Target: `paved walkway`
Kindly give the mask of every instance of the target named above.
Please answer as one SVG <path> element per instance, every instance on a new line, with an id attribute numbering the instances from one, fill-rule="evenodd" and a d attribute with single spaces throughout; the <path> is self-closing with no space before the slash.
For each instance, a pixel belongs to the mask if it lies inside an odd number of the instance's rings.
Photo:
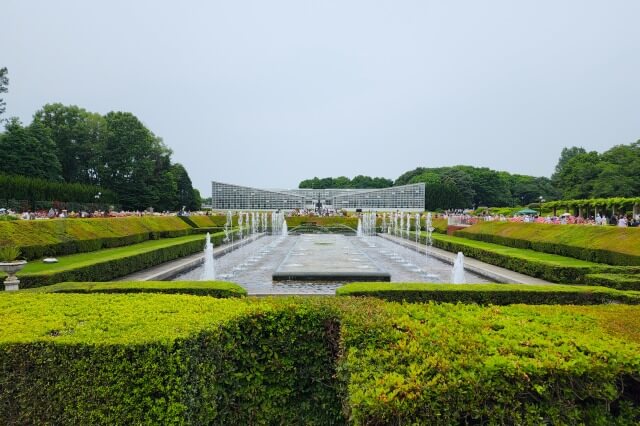
<path id="1" fill-rule="evenodd" d="M 129 275 L 120 278 L 116 281 L 157 281 L 168 280 L 182 273 L 193 269 L 201 265 L 204 261 L 204 253 L 200 252 L 195 254 L 161 264 Z M 214 248 L 214 258 L 217 258 L 261 237 L 266 234 L 258 234 L 258 235 L 230 244 L 219 246 Z"/>
<path id="2" fill-rule="evenodd" d="M 529 284 L 542 285 L 553 284 L 553 283 L 493 265 L 471 258 L 465 257 L 464 265 L 465 269 L 487 278 L 494 282 L 503 283 Z M 425 253 L 426 246 L 421 244 L 417 248 L 414 241 L 409 240 L 385 234 L 378 234 L 379 237 L 392 241 L 410 249 Z M 453 265 L 457 254 L 433 247 L 429 248 L 429 254 L 435 258 Z"/>

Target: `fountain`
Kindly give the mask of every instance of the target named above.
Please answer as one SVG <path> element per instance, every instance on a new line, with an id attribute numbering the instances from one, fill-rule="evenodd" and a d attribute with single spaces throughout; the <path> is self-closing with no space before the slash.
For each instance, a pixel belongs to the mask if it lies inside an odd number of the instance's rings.
<path id="1" fill-rule="evenodd" d="M 358 218 L 357 231 L 357 237 L 361 237 L 363 236 L 362 223 L 361 218 Z"/>
<path id="2" fill-rule="evenodd" d="M 213 253 L 213 245 L 211 241 L 210 233 L 206 233 L 206 241 L 204 251 L 204 265 L 201 280 L 215 280 L 214 254 Z"/>
<path id="3" fill-rule="evenodd" d="M 287 223 L 283 215 L 282 222 L 282 236 L 284 237 L 288 236 L 288 228 Z"/>
<path id="4" fill-rule="evenodd" d="M 465 280 L 464 261 L 464 256 L 462 252 L 458 252 L 452 269 L 451 278 L 451 282 L 454 284 L 463 284 L 467 281 Z"/>

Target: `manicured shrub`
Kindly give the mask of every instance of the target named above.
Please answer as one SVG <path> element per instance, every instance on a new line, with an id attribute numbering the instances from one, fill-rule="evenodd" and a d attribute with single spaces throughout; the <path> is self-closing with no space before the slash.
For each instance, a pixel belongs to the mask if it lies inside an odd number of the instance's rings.
<path id="1" fill-rule="evenodd" d="M 22 176 L 18 176 L 0 175 L 0 200 L 14 199 L 15 200 L 25 200 L 33 203 L 37 201 L 63 201 L 83 203 L 96 203 L 95 195 L 100 192 L 100 200 L 102 203 L 113 204 L 117 202 L 117 198 L 116 194 L 109 190 L 95 186 L 73 183 L 53 182 L 43 179 L 33 178 Z"/>
<path id="2" fill-rule="evenodd" d="M 0 414 L 5 424 L 344 424 L 636 424 L 640 416 L 640 337 L 637 333 L 640 307 L 624 305 L 590 306 L 492 306 L 437 304 L 396 304 L 368 298 L 219 299 L 181 295 L 141 294 L 39 294 L 21 292 L 0 295 L 0 316 L 4 333 L 0 333 Z"/>
<path id="3" fill-rule="evenodd" d="M 585 280 L 589 284 L 609 287 L 622 290 L 640 290 L 640 270 L 636 273 L 632 274 L 614 274 L 610 273 L 592 274 L 586 275 Z"/>
<path id="4" fill-rule="evenodd" d="M 204 235 L 191 235 L 184 237 L 154 241 L 147 241 L 139 244 L 123 247 L 102 250 L 97 252 L 77 254 L 58 258 L 59 263 L 51 264 L 45 264 L 41 262 L 31 262 L 18 274 L 21 288 L 29 288 L 69 281 L 89 282 L 96 281 L 108 281 L 176 259 L 202 251 L 204 246 Z M 222 244 L 225 237 L 223 232 L 211 234 L 211 240 L 214 246 Z"/>
<path id="5" fill-rule="evenodd" d="M 434 234 L 432 239 L 434 247 L 453 252 L 463 252 L 465 256 L 473 257 L 481 261 L 552 282 L 575 284 L 588 284 L 585 275 L 599 273 L 636 273 L 640 272 L 637 267 L 625 267 L 605 265 L 562 256 L 538 252 L 532 250 L 513 248 L 490 243 L 445 235 Z M 426 238 L 423 232 L 419 240 L 424 244 Z"/>
<path id="6" fill-rule="evenodd" d="M 525 303 L 530 305 L 551 304 L 566 304 L 585 305 L 611 303 L 617 303 L 636 304 L 640 303 L 640 292 L 627 292 L 601 287 L 554 285 L 490 284 L 441 284 L 419 283 L 351 283 L 336 289 L 336 296 L 347 296 L 374 297 L 389 301 L 408 302 L 434 302 L 491 304 L 496 305 L 504 305 Z"/>
<path id="7" fill-rule="evenodd" d="M 347 385 L 346 406 L 351 424 L 427 424 L 431 425 L 474 424 L 636 424 L 640 418 L 639 344 L 613 337 L 586 313 L 565 310 L 561 307 L 537 306 L 481 307 L 471 304 L 387 304 L 380 309 L 362 309 L 342 318 L 344 358 L 340 363 L 339 375 Z M 620 305 L 619 314 L 637 315 L 639 308 Z"/>
<path id="8" fill-rule="evenodd" d="M 344 216 L 294 216 L 285 218 L 289 229 L 299 226 L 305 223 L 314 223 L 319 226 L 346 226 L 355 230 L 357 227 L 358 218 L 355 216 L 344 217 Z"/>
<path id="9" fill-rule="evenodd" d="M 137 294 L 130 295 L 15 294 L 9 297 L 0 297 L 0 312 L 15 311 L 7 325 L 12 332 L 0 335 L 0 413 L 4 424 L 341 424 L 341 405 L 335 387 L 335 355 L 338 344 L 338 328 L 336 311 L 302 303 L 254 303 L 179 295 Z"/>
<path id="10" fill-rule="evenodd" d="M 640 265 L 640 229 L 602 226 L 579 226 L 567 225 L 563 226 L 548 224 L 524 223 L 482 222 L 468 228 L 455 232 L 456 236 L 513 247 L 527 249 L 601 263 L 613 265 Z"/>
<path id="11" fill-rule="evenodd" d="M 38 288 L 30 291 L 38 292 L 57 293 L 152 293 L 179 294 L 186 294 L 202 296 L 209 296 L 219 298 L 244 297 L 248 294 L 244 288 L 234 283 L 219 281 L 136 281 L 134 282 L 66 282 Z"/>
<path id="12" fill-rule="evenodd" d="M 118 247 L 138 243 L 151 239 L 170 238 L 188 235 L 191 233 L 191 227 L 176 217 L 128 217 L 126 218 L 65 219 L 26 221 L 0 222 L 0 246 L 15 246 L 20 248 L 24 256 L 29 260 L 49 256 L 55 256 L 94 251 L 104 248 Z"/>
<path id="13" fill-rule="evenodd" d="M 199 235 L 163 241 L 158 244 L 147 244 L 155 242 L 150 242 L 123 248 L 112 249 L 116 252 L 105 250 L 98 252 L 71 256 L 67 259 L 61 257 L 59 264 L 46 265 L 37 263 L 29 264 L 18 274 L 21 288 L 29 288 L 69 281 L 108 281 L 172 260 L 202 251 L 204 246 L 204 237 Z M 217 235 L 213 239 L 215 245 L 221 236 Z"/>

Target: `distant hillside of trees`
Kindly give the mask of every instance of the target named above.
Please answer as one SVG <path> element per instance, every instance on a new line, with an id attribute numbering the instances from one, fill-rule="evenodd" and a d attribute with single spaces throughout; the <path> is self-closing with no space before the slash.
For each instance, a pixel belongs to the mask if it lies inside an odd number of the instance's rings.
<path id="1" fill-rule="evenodd" d="M 315 178 L 302 181 L 299 188 L 378 188 L 424 182 L 426 190 L 426 208 L 430 210 L 457 208 L 468 208 L 481 206 L 502 207 L 531 204 L 540 201 L 540 197 L 546 200 L 602 197 L 629 197 L 640 196 L 640 141 L 626 145 L 618 145 L 601 154 L 587 151 L 580 147 L 564 148 L 552 178 L 513 174 L 483 167 L 463 166 L 428 168 L 420 167 L 406 172 L 395 180 L 358 176 L 351 180 L 345 177 L 331 178 Z"/>
<path id="2" fill-rule="evenodd" d="M 384 188 L 393 186 L 393 180 L 380 177 L 373 177 L 358 175 L 352 179 L 342 176 L 335 178 L 328 177 L 320 179 L 316 177 L 312 179 L 303 180 L 299 185 L 299 188 L 304 189 L 344 188 Z"/>

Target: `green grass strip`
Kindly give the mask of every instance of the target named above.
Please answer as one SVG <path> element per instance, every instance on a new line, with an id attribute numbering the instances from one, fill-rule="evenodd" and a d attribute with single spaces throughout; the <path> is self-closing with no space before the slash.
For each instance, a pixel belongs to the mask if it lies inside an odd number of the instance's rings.
<path id="1" fill-rule="evenodd" d="M 521 259 L 536 261 L 558 266 L 587 267 L 599 266 L 600 264 L 588 261 L 552 254 L 540 252 L 528 249 L 522 249 L 514 248 L 492 243 L 467 239 L 465 238 L 446 235 L 433 234 L 432 239 L 439 241 L 451 242 L 471 247 L 491 251 L 495 253 Z M 427 235 L 423 231 L 422 236 Z"/>
<path id="2" fill-rule="evenodd" d="M 102 250 L 94 252 L 84 253 L 58 257 L 58 263 L 51 264 L 47 264 L 39 260 L 30 262 L 25 267 L 18 275 L 26 275 L 49 274 L 78 268 L 98 263 L 102 263 L 127 257 L 132 255 L 151 252 L 160 249 L 188 242 L 201 240 L 204 241 L 204 235 L 189 235 L 189 236 L 167 239 L 145 241 L 145 242 L 128 246 Z"/>

